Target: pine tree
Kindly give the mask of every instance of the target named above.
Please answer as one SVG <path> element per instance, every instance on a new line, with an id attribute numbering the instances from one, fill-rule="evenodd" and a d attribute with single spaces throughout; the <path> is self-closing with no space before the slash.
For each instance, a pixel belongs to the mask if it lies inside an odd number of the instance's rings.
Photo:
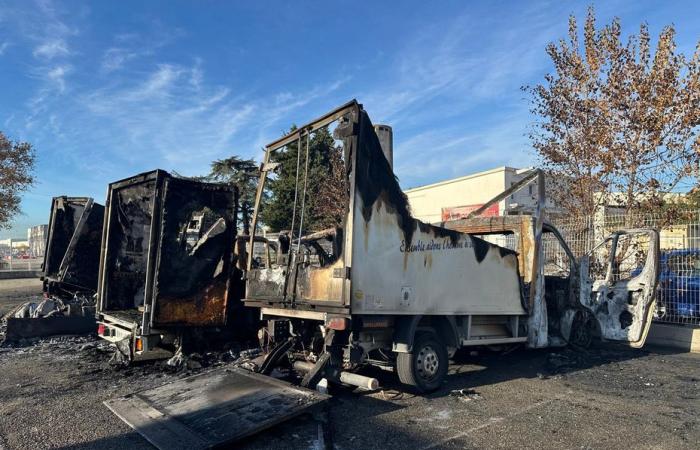
<path id="1" fill-rule="evenodd" d="M 304 181 L 306 149 L 306 136 L 301 139 L 301 155 L 296 141 L 273 153 L 270 158 L 270 162 L 279 163 L 274 175 L 268 177 L 266 184 L 267 201 L 261 212 L 261 222 L 273 231 L 291 230 L 294 211 L 295 187 L 297 191 L 297 204 L 294 228 L 298 231 L 301 219 L 302 205 L 304 203 L 304 215 L 303 232 L 308 233 L 339 225 L 343 219 L 347 195 L 337 195 L 338 191 L 347 193 L 342 155 L 342 148 L 336 146 L 330 131 L 326 127 L 313 132 L 309 139 L 308 164 L 308 176 L 306 180 L 306 196 L 304 201 Z M 299 175 L 297 180 L 297 158 L 299 154 Z M 290 132 L 296 131 L 296 127 L 292 125 Z"/>

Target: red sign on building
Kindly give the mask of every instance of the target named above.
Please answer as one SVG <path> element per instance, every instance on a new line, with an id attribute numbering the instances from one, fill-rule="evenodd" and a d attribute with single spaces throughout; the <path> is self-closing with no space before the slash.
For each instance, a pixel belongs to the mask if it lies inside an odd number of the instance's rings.
<path id="1" fill-rule="evenodd" d="M 478 204 L 474 205 L 469 205 L 463 206 L 442 208 L 442 221 L 452 220 L 465 218 L 473 211 L 484 205 L 482 204 Z M 499 203 L 494 203 L 481 213 L 479 217 L 492 217 L 500 215 Z"/>

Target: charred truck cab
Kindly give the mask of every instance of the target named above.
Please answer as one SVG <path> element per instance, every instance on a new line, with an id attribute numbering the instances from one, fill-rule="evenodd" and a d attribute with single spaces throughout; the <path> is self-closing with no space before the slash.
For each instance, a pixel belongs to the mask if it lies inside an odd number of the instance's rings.
<path id="1" fill-rule="evenodd" d="M 236 234 L 237 190 L 230 186 L 174 177 L 161 169 L 109 184 L 99 272 L 98 311 L 98 335 L 114 344 L 128 360 L 159 358 L 171 355 L 177 338 L 190 329 L 221 327 L 236 319 L 234 311 L 240 302 L 242 279 L 235 279 L 233 250 Z"/>
<path id="2" fill-rule="evenodd" d="M 589 333 L 598 330 L 602 337 L 643 344 L 653 304 L 659 236 L 653 229 L 613 235 L 606 248 L 610 253 L 605 267 L 619 264 L 616 249 L 622 236 L 646 236 L 645 269 L 631 280 L 616 279 L 613 270 L 600 279 L 591 279 L 552 226 L 543 223 L 541 210 L 534 216 L 463 220 L 434 225 L 415 220 L 367 113 L 357 101 L 352 101 L 267 146 L 258 188 L 249 249 L 266 224 L 260 219 L 274 192 L 266 188 L 266 180 L 278 176 L 284 153 L 296 148 L 296 182 L 289 230 L 278 232 L 276 257 L 261 264 L 248 254 L 245 305 L 259 308 L 268 325 L 260 334 L 270 349 L 260 371 L 267 374 L 278 364 L 286 364 L 305 373 L 302 384 L 313 387 L 322 379 L 369 387 L 376 386 L 376 381 L 353 373 L 357 368 L 369 364 L 396 371 L 402 382 L 422 392 L 438 389 L 447 371 L 448 359 L 455 350 L 463 346 L 525 344 L 531 347 L 563 345 L 573 338 L 584 344 Z M 328 174 L 328 190 L 321 197 L 340 207 L 337 222 L 324 229 L 308 229 L 309 202 L 319 201 L 308 192 L 310 150 L 320 132 L 332 135 L 336 143 L 325 148 L 331 160 L 341 160 L 340 173 Z M 544 275 L 543 231 L 555 236 L 570 257 L 568 273 L 560 280 Z M 495 235 L 511 236 L 520 246 L 495 245 Z"/>

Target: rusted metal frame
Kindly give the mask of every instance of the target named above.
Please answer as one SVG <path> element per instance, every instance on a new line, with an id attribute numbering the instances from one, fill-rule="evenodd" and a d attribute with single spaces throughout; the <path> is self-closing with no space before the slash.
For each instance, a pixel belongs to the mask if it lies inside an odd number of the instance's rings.
<path id="1" fill-rule="evenodd" d="M 48 245 L 51 241 L 54 233 L 55 225 L 55 217 L 57 213 L 56 207 L 58 198 L 59 199 L 63 200 L 66 204 L 82 202 L 86 204 L 94 199 L 88 197 L 75 197 L 61 196 L 52 198 L 52 205 L 48 227 L 47 228 L 48 232 L 46 242 L 47 242 L 47 246 L 43 260 L 43 271 L 45 275 L 50 275 L 47 273 L 48 263 L 50 260 L 52 246 Z M 60 276 L 61 271 L 60 270 L 62 266 L 69 247 L 70 247 L 70 242 L 66 249 L 66 253 L 64 253 L 63 258 L 57 267 L 56 274 Z M 72 241 L 74 236 L 70 236 Z M 75 227 L 76 231 L 79 227 Z M 62 279 L 59 281 L 63 282 Z"/>
<path id="2" fill-rule="evenodd" d="M 112 194 L 111 185 L 108 186 L 105 207 L 103 226 L 100 249 L 100 260 L 98 270 L 98 286 L 97 311 L 105 311 L 105 306 L 104 302 L 107 288 L 107 278 L 105 274 L 106 263 L 108 258 L 107 231 L 110 227 L 112 211 L 111 205 L 112 201 Z"/>
<path id="3" fill-rule="evenodd" d="M 142 334 L 149 334 L 151 326 L 155 317 L 154 283 L 155 279 L 156 268 L 160 268 L 160 255 L 158 251 L 160 230 L 161 226 L 161 201 L 164 200 L 165 191 L 164 173 L 160 170 L 156 170 L 156 181 L 153 200 L 151 204 L 151 222 L 147 256 L 146 273 L 146 280 L 144 288 L 144 311 L 142 329 Z"/>
<path id="4" fill-rule="evenodd" d="M 301 135 L 299 135 L 297 142 L 297 157 L 295 179 L 295 186 L 293 206 L 293 211 L 290 234 L 290 238 L 293 238 L 293 234 L 294 228 L 296 221 L 296 215 L 298 196 L 299 172 L 300 167 L 301 147 Z M 286 267 L 289 268 L 289 262 Z"/>
<path id="5" fill-rule="evenodd" d="M 62 283 L 65 275 L 64 271 L 67 270 L 68 259 L 68 255 L 72 253 L 78 242 L 80 233 L 79 232 L 84 225 L 91 211 L 94 202 L 92 198 L 86 198 L 82 213 L 74 230 L 61 262 L 59 265 L 58 273 L 59 279 Z"/>
<path id="6" fill-rule="evenodd" d="M 319 313 L 329 313 L 343 315 L 343 317 L 350 318 L 349 312 L 345 305 L 325 301 L 318 301 L 310 300 L 303 303 L 304 308 L 299 308 L 299 304 L 293 305 L 290 303 L 280 303 L 276 298 L 262 297 L 260 298 L 244 300 L 247 307 L 248 306 L 262 308 L 267 308 L 290 311 L 307 311 Z"/>
<path id="7" fill-rule="evenodd" d="M 158 174 L 151 171 L 114 182 L 108 185 L 107 194 L 107 198 L 105 206 L 105 219 L 103 225 L 103 231 L 101 243 L 100 260 L 100 266 L 98 270 L 98 310 L 102 312 L 105 308 L 105 301 L 109 285 L 108 278 L 105 273 L 107 262 L 109 259 L 109 253 L 112 249 L 109 246 L 109 241 L 107 237 L 107 233 L 111 226 L 111 220 L 113 212 L 114 192 L 121 188 L 147 182 L 152 180 L 157 179 Z"/>
<path id="8" fill-rule="evenodd" d="M 42 269 L 43 275 L 48 275 L 47 271 L 49 259 L 52 250 L 50 245 L 48 245 L 51 241 L 51 237 L 53 233 L 53 229 L 55 225 L 56 205 L 56 198 L 52 198 L 52 207 L 48 225 L 47 229 L 48 231 L 46 240 L 47 244 L 43 259 Z"/>
<path id="9" fill-rule="evenodd" d="M 293 238 L 293 234 L 296 218 L 296 214 L 298 199 L 299 171 L 300 167 L 301 149 L 301 134 L 299 134 L 297 141 L 297 159 L 295 175 L 295 185 L 291 227 L 290 234 L 290 246 L 286 263 L 286 273 L 283 288 L 283 303 L 287 298 L 287 294 L 289 275 L 291 273 L 290 269 L 292 262 L 291 242 Z M 278 150 L 279 147 L 273 150 L 268 149 L 269 152 Z M 251 249 L 251 256 L 252 254 L 252 247 Z"/>
<path id="10" fill-rule="evenodd" d="M 542 171 L 539 169 L 534 169 L 525 173 L 527 174 L 522 179 L 512 186 L 491 199 L 483 205 L 469 214 L 466 219 L 469 219 L 478 216 L 495 203 L 499 202 L 528 184 L 536 178 L 542 175 Z"/>
<path id="11" fill-rule="evenodd" d="M 154 172 L 160 172 L 157 170 L 153 171 L 146 172 L 124 179 L 111 183 L 110 182 L 109 188 L 113 190 L 117 190 L 126 187 L 157 179 L 158 175 Z"/>
<path id="12" fill-rule="evenodd" d="M 303 229 L 305 212 L 305 205 L 307 194 L 308 177 L 309 155 L 310 132 L 306 132 L 306 137 L 305 163 L 304 174 L 304 184 L 302 197 L 301 202 L 301 210 L 299 228 L 298 238 L 297 243 L 297 255 L 300 248 L 301 242 L 301 238 Z M 297 172 L 297 180 L 298 178 L 298 170 Z"/>
<path id="13" fill-rule="evenodd" d="M 347 103 L 299 128 L 293 132 L 286 135 L 277 140 L 272 142 L 266 146 L 266 150 L 275 150 L 289 144 L 299 137 L 305 132 L 311 133 L 337 120 L 345 115 L 349 111 L 359 106 L 355 98 Z"/>
<path id="14" fill-rule="evenodd" d="M 267 145 L 259 182 L 256 194 L 255 205 L 251 226 L 252 231 L 250 241 L 251 249 L 255 234 L 263 191 L 266 174 L 265 168 L 269 164 L 271 152 L 276 150 L 296 140 L 300 140 L 302 133 L 311 133 L 351 113 L 353 122 L 359 121 L 360 104 L 354 99 L 344 105 L 311 122 L 295 131 Z M 356 149 L 351 153 L 351 160 L 346 162 L 351 168 L 348 172 L 354 174 L 348 179 L 350 200 L 343 246 L 345 268 L 351 267 L 352 247 L 352 226 L 355 195 L 355 184 L 354 175 L 356 171 Z M 347 305 L 350 297 L 350 287 L 349 280 L 346 280 L 341 301 L 343 305 Z M 249 251 L 246 266 L 247 270 L 252 270 L 253 253 Z M 356 134 L 350 137 L 355 147 L 358 145 L 358 139 Z M 286 285 L 285 287 L 283 301 L 286 300 Z"/>
<path id="15" fill-rule="evenodd" d="M 249 249 L 253 249 L 256 232 L 258 217 L 260 209 L 260 203 L 263 195 L 265 182 L 267 175 L 267 171 L 264 170 L 267 164 L 269 163 L 271 150 L 266 150 L 263 163 L 261 164 L 260 177 L 257 188 L 252 219 L 251 220 L 251 232 L 249 238 Z M 253 253 L 252 251 L 248 251 L 246 266 L 246 271 L 252 270 Z"/>
<path id="16" fill-rule="evenodd" d="M 327 238 L 327 239 L 336 236 L 337 233 L 336 228 L 327 228 L 329 229 L 322 230 L 305 236 L 301 239 L 301 243 L 309 242 Z"/>

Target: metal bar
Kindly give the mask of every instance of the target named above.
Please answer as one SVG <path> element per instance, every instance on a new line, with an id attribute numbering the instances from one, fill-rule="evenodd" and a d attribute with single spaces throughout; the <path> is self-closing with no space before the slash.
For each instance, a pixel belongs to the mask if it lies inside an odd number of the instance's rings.
<path id="1" fill-rule="evenodd" d="M 81 235 L 80 231 L 84 225 L 91 212 L 94 202 L 92 198 L 88 198 L 85 203 L 82 213 L 71 237 L 58 269 L 58 277 L 60 281 L 64 281 L 65 273 L 68 268 L 68 263 L 71 255 L 78 242 Z"/>
<path id="2" fill-rule="evenodd" d="M 526 178 L 537 178 L 538 195 L 535 213 L 534 251 L 532 263 L 529 304 L 531 314 L 537 292 L 538 285 L 539 265 L 540 257 L 542 246 L 542 236 L 545 196 L 545 190 L 544 175 L 542 171 L 538 169 Z M 521 182 L 513 186 L 513 188 L 518 187 L 518 184 L 525 185 L 521 183 L 526 179 L 524 178 Z"/>
<path id="3" fill-rule="evenodd" d="M 301 237 L 303 229 L 304 220 L 305 212 L 305 202 L 307 194 L 308 175 L 309 157 L 309 148 L 310 134 L 307 132 L 306 137 L 305 167 L 304 176 L 304 184 L 303 193 L 301 201 L 301 211 L 300 218 L 299 231 L 297 245 L 297 255 L 300 249 L 301 241 Z"/>
<path id="4" fill-rule="evenodd" d="M 248 271 L 252 269 L 253 254 L 252 250 L 254 245 L 254 241 L 256 234 L 257 222 L 260 209 L 260 204 L 263 194 L 265 181 L 267 176 L 266 171 L 262 170 L 260 172 L 260 176 L 257 188 L 252 220 L 251 221 L 251 226 L 249 242 L 249 248 L 246 266 L 246 270 Z M 261 169 L 269 162 L 270 155 L 270 151 L 265 151 L 264 160 Z"/>
<path id="5" fill-rule="evenodd" d="M 357 108 L 359 105 L 356 99 L 353 99 L 340 107 L 314 120 L 283 137 L 265 146 L 268 151 L 277 149 L 291 142 L 300 136 L 304 132 L 310 133 L 331 123 L 346 114 L 350 109 Z"/>
<path id="6" fill-rule="evenodd" d="M 293 211 L 292 220 L 290 228 L 291 236 L 289 237 L 293 238 L 293 234 L 296 218 L 296 214 L 298 194 L 299 170 L 300 166 L 301 144 L 301 136 L 298 137 L 297 144 L 297 158 L 295 178 L 295 186 L 293 206 Z M 289 266 L 289 262 L 287 265 Z"/>
<path id="7" fill-rule="evenodd" d="M 522 179 L 512 186 L 496 196 L 477 209 L 471 212 L 466 218 L 469 219 L 478 216 L 495 203 L 499 202 L 520 189 L 542 174 L 541 169 L 534 169 L 526 173 L 526 175 Z"/>

